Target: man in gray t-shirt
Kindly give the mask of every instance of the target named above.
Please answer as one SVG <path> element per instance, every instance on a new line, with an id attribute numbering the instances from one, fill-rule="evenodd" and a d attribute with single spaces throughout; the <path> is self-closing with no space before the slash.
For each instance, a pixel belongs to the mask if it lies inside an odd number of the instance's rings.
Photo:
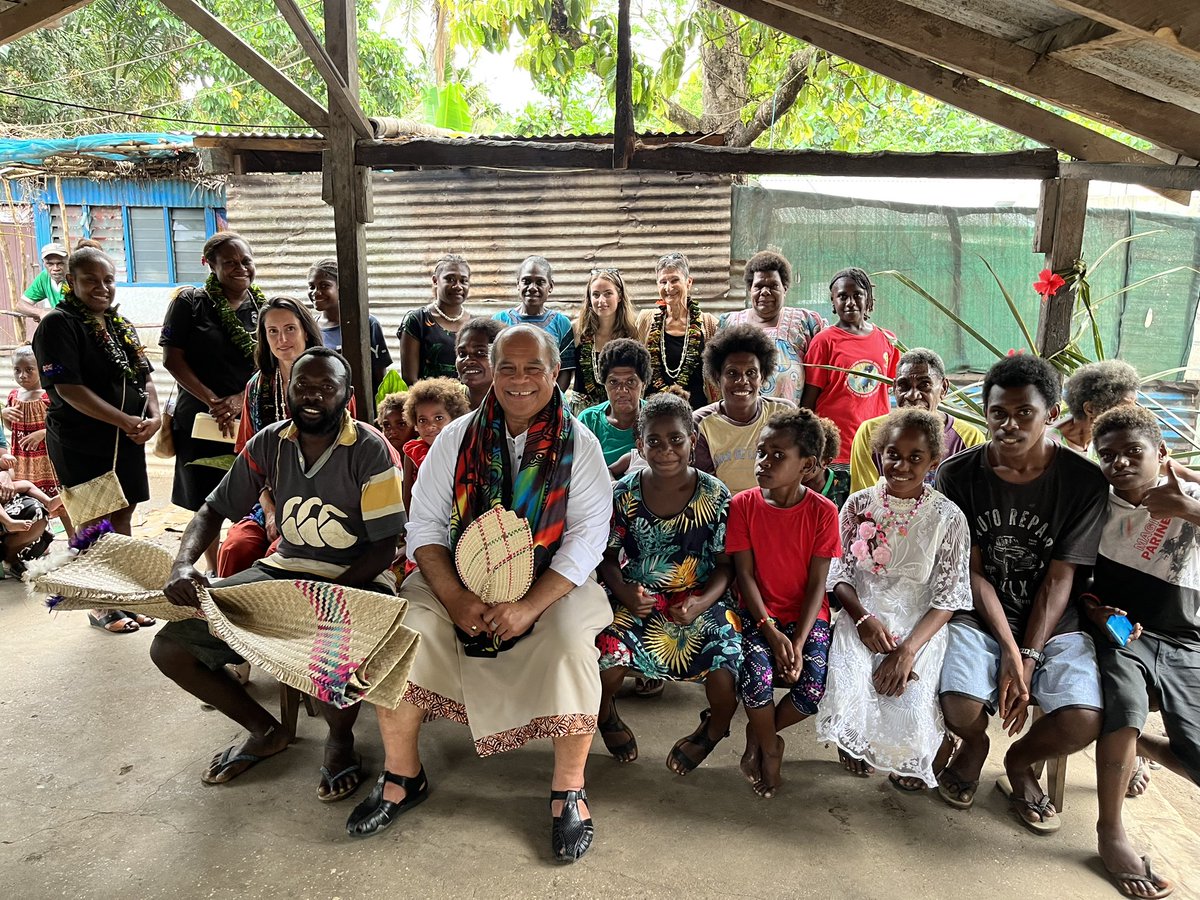
<path id="1" fill-rule="evenodd" d="M 301 578 L 393 593 L 394 581 L 389 570 L 403 526 L 399 470 L 382 435 L 349 417 L 350 368 L 340 354 L 322 347 L 306 350 L 293 365 L 287 396 L 289 420 L 270 426 L 253 437 L 189 524 L 164 593 L 174 604 L 198 606 L 196 585 L 207 583 L 193 565 L 217 534 L 224 519 L 237 520 L 250 511 L 265 488 L 274 494 L 281 540 L 276 550 L 247 570 L 219 583 L 227 586 L 277 578 Z M 184 689 L 249 730 L 248 739 L 217 754 L 201 777 L 207 783 L 226 783 L 266 757 L 285 750 L 291 737 L 279 721 L 222 671 L 224 665 L 242 660 L 227 644 L 210 634 L 203 620 L 189 619 L 166 624 L 156 636 L 151 653 L 156 666 Z M 348 797 L 361 783 L 360 758 L 354 751 L 353 726 L 359 707 L 339 710 L 329 704 L 318 704 L 330 728 L 317 796 L 325 801 Z"/>

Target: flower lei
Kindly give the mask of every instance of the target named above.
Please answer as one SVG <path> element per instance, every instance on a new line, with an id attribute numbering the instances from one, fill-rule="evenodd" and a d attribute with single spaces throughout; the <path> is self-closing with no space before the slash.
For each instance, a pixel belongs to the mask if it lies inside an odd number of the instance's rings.
<path id="1" fill-rule="evenodd" d="M 683 354 L 673 383 L 685 388 L 700 361 L 703 342 L 703 330 L 699 303 L 689 297 L 687 302 L 689 315 L 688 325 L 684 337 Z M 666 366 L 665 354 L 664 327 L 666 316 L 665 305 L 661 305 L 653 315 L 646 345 L 650 351 L 651 373 L 651 392 L 662 392 L 670 386 L 664 378 Z"/>
<path id="2" fill-rule="evenodd" d="M 256 333 L 246 330 L 225 295 L 216 275 L 211 273 L 202 288 L 215 305 L 221 325 L 236 347 L 248 358 L 253 358 L 256 345 Z M 249 291 L 256 311 L 266 302 L 264 294 L 257 285 L 251 284 Z"/>
<path id="3" fill-rule="evenodd" d="M 61 304 L 79 314 L 90 327 L 93 339 L 104 354 L 126 380 L 140 388 L 139 379 L 150 371 L 144 348 L 133 325 L 113 308 L 102 314 L 98 314 L 87 308 L 69 286 L 64 292 Z"/>
<path id="4" fill-rule="evenodd" d="M 888 491 L 881 486 L 880 490 L 884 512 L 877 522 L 868 509 L 857 519 L 856 538 L 850 545 L 850 552 L 859 567 L 864 568 L 869 566 L 872 573 L 878 575 L 885 574 L 894 554 L 887 539 L 890 532 L 901 537 L 907 537 L 909 525 L 929 495 L 929 488 L 925 485 L 912 509 L 904 514 L 896 514 L 891 510 Z"/>

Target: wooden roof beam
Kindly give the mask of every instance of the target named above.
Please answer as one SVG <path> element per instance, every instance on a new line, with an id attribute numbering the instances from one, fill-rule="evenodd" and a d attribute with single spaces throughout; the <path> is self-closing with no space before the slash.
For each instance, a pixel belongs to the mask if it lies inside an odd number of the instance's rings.
<path id="1" fill-rule="evenodd" d="M 1200 61 L 1200 5 L 1193 0 L 1051 0 L 1055 5 L 1136 37 L 1153 40 L 1166 47 Z"/>
<path id="2" fill-rule="evenodd" d="M 329 115 L 319 102 L 289 79 L 266 59 L 194 0 L 160 0 L 163 5 L 241 68 L 264 88 L 286 105 L 310 126 L 324 133 Z"/>
<path id="3" fill-rule="evenodd" d="M 1069 49 L 1076 50 L 1082 47 L 1093 46 L 1099 42 L 1112 39 L 1118 32 L 1113 28 L 1084 17 L 1080 17 L 1017 42 L 1020 46 L 1042 55 Z M 1125 33 L 1120 33 L 1120 39 L 1127 42 L 1137 39 Z"/>
<path id="4" fill-rule="evenodd" d="M 352 97 L 347 83 L 335 66 L 334 62 L 316 35 L 307 19 L 294 0 L 275 0 L 276 6 L 325 81 L 331 102 L 335 99 L 359 137 L 370 139 L 375 137 L 374 130 L 357 101 Z"/>
<path id="5" fill-rule="evenodd" d="M 1079 159 L 1098 162 L 1158 164 L 1158 159 L 1035 105 L 916 55 L 804 17 L 793 15 L 764 0 L 722 0 L 722 5 L 926 94 Z M 1190 202 L 1190 193 L 1158 190 L 1164 197 L 1185 205 Z"/>
<path id="6" fill-rule="evenodd" d="M 92 0 L 28 0 L 20 5 L 0 12 L 0 46 L 11 42 L 87 5 Z"/>
<path id="7" fill-rule="evenodd" d="M 1200 114 L 1124 87 L 1008 41 L 904 3 L 882 0 L 769 0 L 778 9 L 935 61 L 942 65 L 1096 119 L 1194 157 L 1200 157 Z"/>

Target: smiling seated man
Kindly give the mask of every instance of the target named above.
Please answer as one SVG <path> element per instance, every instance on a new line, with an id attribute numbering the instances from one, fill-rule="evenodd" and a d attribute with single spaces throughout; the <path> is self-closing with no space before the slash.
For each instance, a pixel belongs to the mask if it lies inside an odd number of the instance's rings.
<path id="1" fill-rule="evenodd" d="M 942 462 L 964 450 L 984 443 L 987 437 L 973 425 L 939 410 L 938 406 L 945 398 L 949 387 L 942 358 L 934 351 L 924 348 L 912 348 L 900 357 L 891 391 L 898 407 L 925 409 L 939 416 L 944 424 L 945 453 Z M 855 492 L 872 487 L 879 481 L 881 466 L 880 456 L 872 451 L 873 434 L 888 417 L 884 415 L 864 421 L 859 427 L 852 442 L 850 465 L 851 482 L 850 491 Z M 937 470 L 936 465 L 928 472 L 927 481 L 932 486 Z"/>
<path id="2" fill-rule="evenodd" d="M 186 530 L 164 593 L 176 605 L 198 606 L 196 586 L 208 584 L 193 564 L 218 534 L 223 520 L 239 520 L 268 486 L 277 501 L 280 542 L 276 551 L 244 571 L 215 583 L 221 587 L 277 579 L 300 579 L 326 582 L 392 594 L 395 580 L 390 570 L 403 524 L 400 476 L 383 436 L 351 418 L 347 408 L 352 394 L 349 365 L 339 353 L 322 347 L 306 349 L 294 362 L 287 394 L 288 419 L 268 426 L 253 436 L 217 488 L 210 494 Z M 225 665 L 242 663 L 241 657 L 197 618 L 169 623 L 156 635 L 150 652 L 155 665 L 182 688 L 247 729 L 249 736 L 239 745 L 217 754 L 200 778 L 207 784 L 224 784 L 288 745 L 290 736 L 278 720 L 221 670 Z M 354 752 L 353 726 L 359 706 L 342 709 L 318 702 L 329 729 L 317 795 L 325 803 L 351 795 L 361 782 L 361 758 Z"/>
<path id="3" fill-rule="evenodd" d="M 991 440 L 940 464 L 936 486 L 965 513 L 971 532 L 971 583 L 975 609 L 956 613 L 950 624 L 940 686 L 940 699 L 947 729 L 962 742 L 945 768 L 946 745 L 935 764 L 941 798 L 957 809 L 971 808 L 989 749 L 988 720 L 999 709 L 1005 731 L 1016 736 L 1025 724 L 1031 699 L 1044 713 L 1023 737 L 1011 744 L 1004 758 L 1006 777 L 996 784 L 1008 797 L 1017 822 L 1041 835 L 1059 829 L 1062 820 L 1034 774 L 1036 764 L 1086 748 L 1099 734 L 1103 704 L 1094 642 L 1081 628 L 1077 611 L 1069 604 L 1076 567 L 1094 564 L 1109 494 L 1106 480 L 1095 464 L 1051 441 L 1046 426 L 1058 414 L 1059 378 L 1051 363 L 1036 356 L 1014 356 L 995 363 L 985 376 L 982 396 Z"/>
<path id="4" fill-rule="evenodd" d="M 410 603 L 404 623 L 422 636 L 403 701 L 395 710 L 377 709 L 386 757 L 385 771 L 369 797 L 354 810 L 346 827 L 356 838 L 378 833 L 429 794 L 417 741 L 423 719 L 443 717 L 469 726 L 480 757 L 514 749 L 535 738 L 552 738 L 555 755 L 551 789 L 552 849 L 558 860 L 571 862 L 585 854 L 594 836 L 584 789 L 586 759 L 596 727 L 601 691 L 596 636 L 612 622 L 612 608 L 593 575 L 608 543 L 613 494 L 598 439 L 570 415 L 556 381 L 559 374 L 558 343 L 545 330 L 518 324 L 501 332 L 492 345 L 493 388 L 477 411 L 451 422 L 433 443 L 414 488 L 407 533 L 408 546 L 420 569 L 406 578 L 399 594 Z M 534 580 L 524 598 L 490 607 L 464 586 L 455 569 L 454 552 L 464 531 L 478 517 L 495 508 L 505 508 L 528 520 L 534 543 Z"/>

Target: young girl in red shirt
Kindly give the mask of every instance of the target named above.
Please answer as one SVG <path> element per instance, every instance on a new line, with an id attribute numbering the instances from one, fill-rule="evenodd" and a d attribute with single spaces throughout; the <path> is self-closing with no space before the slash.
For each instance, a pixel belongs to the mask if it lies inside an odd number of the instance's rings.
<path id="1" fill-rule="evenodd" d="M 831 301 L 837 321 L 811 338 L 805 358 L 805 385 L 801 405 L 833 420 L 841 433 L 841 448 L 832 466 L 836 483 L 833 493 L 844 501 L 850 486 L 849 459 L 854 437 L 862 421 L 889 413 L 888 385 L 879 378 L 894 379 L 899 355 L 894 343 L 895 335 L 869 322 L 875 303 L 872 283 L 866 272 L 858 268 L 848 268 L 837 273 L 830 284 Z"/>

